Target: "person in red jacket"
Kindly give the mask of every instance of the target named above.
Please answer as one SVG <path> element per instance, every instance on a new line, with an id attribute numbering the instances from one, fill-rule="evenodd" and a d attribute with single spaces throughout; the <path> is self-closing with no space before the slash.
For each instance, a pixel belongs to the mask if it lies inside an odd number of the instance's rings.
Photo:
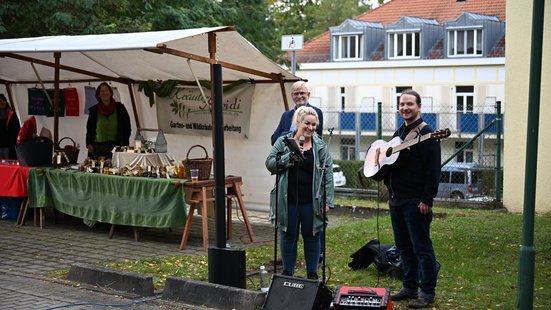
<path id="1" fill-rule="evenodd" d="M 20 123 L 15 111 L 12 110 L 8 104 L 8 102 L 4 94 L 0 94 L 0 158 L 17 159 L 15 148 L 16 143 L 20 128 Z"/>

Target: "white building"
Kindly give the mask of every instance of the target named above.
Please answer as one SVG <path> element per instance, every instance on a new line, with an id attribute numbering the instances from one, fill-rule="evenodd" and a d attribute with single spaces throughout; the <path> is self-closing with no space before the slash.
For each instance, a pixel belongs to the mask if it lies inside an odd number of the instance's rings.
<path id="1" fill-rule="evenodd" d="M 504 112 L 505 76 L 505 0 L 434 1 L 426 0 L 393 0 L 352 20 L 347 20 L 323 34 L 305 43 L 304 49 L 297 52 L 298 75 L 308 80 L 312 96 L 311 103 L 320 107 L 324 112 L 324 131 L 333 128 L 332 154 L 335 159 L 363 159 L 364 153 L 377 134 L 377 104 L 381 102 L 382 112 L 381 131 L 384 139 L 388 139 L 400 124 L 400 118 L 396 111 L 397 98 L 403 89 L 412 88 L 421 94 L 423 118 L 435 129 L 450 128 L 452 136 L 443 142 L 443 161 L 478 162 L 486 166 L 495 166 L 495 151 L 496 133 L 494 125 L 455 156 L 451 157 L 489 124 L 496 116 L 496 102 L 500 101 Z"/>

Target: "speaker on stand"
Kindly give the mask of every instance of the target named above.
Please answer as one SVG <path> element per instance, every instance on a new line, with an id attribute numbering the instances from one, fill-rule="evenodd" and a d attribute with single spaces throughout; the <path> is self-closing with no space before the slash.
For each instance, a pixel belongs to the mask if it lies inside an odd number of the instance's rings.
<path id="1" fill-rule="evenodd" d="M 332 299 L 332 293 L 320 280 L 312 280 L 276 274 L 274 274 L 271 282 L 269 291 L 262 309 L 269 310 L 301 310 L 328 309 Z"/>

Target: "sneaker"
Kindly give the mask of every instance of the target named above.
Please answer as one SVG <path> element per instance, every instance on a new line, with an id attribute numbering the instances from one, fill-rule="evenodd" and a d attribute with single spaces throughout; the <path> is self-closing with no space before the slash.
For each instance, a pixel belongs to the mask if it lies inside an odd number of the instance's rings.
<path id="1" fill-rule="evenodd" d="M 418 297 L 418 295 L 411 295 L 406 293 L 402 291 L 399 291 L 398 293 L 391 295 L 391 300 L 394 301 L 400 301 L 410 299 L 417 299 Z"/>
<path id="2" fill-rule="evenodd" d="M 307 279 L 312 280 L 319 280 L 318 274 L 315 272 L 308 272 L 307 277 Z"/>
<path id="3" fill-rule="evenodd" d="M 283 270 L 281 274 L 281 275 L 288 276 L 292 276 L 292 273 L 291 272 L 287 270 Z"/>
<path id="4" fill-rule="evenodd" d="M 431 307 L 434 302 L 434 300 L 427 299 L 427 298 L 420 297 L 414 300 L 409 303 L 409 308 L 413 308 L 417 309 L 422 308 L 427 308 Z"/>

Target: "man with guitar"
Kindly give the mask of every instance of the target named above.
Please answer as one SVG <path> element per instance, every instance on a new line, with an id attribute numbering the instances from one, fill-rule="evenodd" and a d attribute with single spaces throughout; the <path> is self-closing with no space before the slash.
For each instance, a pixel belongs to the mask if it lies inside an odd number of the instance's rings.
<path id="1" fill-rule="evenodd" d="M 400 291 L 392 296 L 392 300 L 396 301 L 413 299 L 409 304 L 409 308 L 422 308 L 431 307 L 435 299 L 435 290 L 437 278 L 437 265 L 434 251 L 430 235 L 430 226 L 433 214 L 432 209 L 433 199 L 437 193 L 440 176 L 441 152 L 439 140 L 435 139 L 430 139 L 421 143 L 417 143 L 408 148 L 401 151 L 395 163 L 388 167 L 384 180 L 389 192 L 389 204 L 395 242 L 397 248 L 400 254 L 404 273 L 403 285 Z M 399 112 L 404 122 L 393 135 L 404 141 L 416 139 L 430 133 L 434 130 L 421 119 L 421 96 L 416 92 L 410 89 L 403 91 L 399 101 Z"/>

